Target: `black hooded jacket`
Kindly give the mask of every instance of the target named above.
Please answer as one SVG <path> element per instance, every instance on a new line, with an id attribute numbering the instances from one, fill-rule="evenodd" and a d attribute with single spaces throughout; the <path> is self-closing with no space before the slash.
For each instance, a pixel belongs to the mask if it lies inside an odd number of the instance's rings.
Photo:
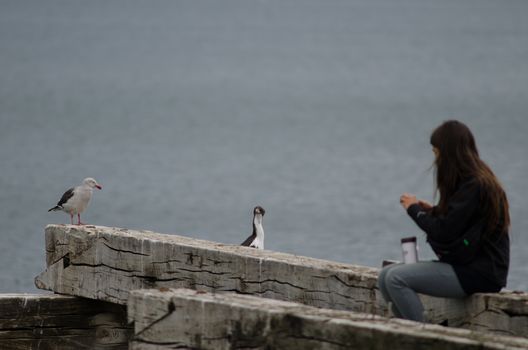
<path id="1" fill-rule="evenodd" d="M 409 215 L 426 234 L 433 249 L 439 256 L 440 261 L 444 261 L 452 265 L 463 289 L 468 295 L 479 292 L 498 292 L 506 285 L 509 263 L 509 253 L 510 247 L 508 229 L 500 226 L 492 232 L 488 231 L 485 224 L 485 215 L 483 206 L 481 202 L 481 186 L 474 180 L 466 180 L 460 184 L 449 202 L 446 214 L 436 216 L 425 210 L 418 204 L 411 205 L 407 210 Z M 468 245 L 468 241 L 464 238 L 472 234 L 472 241 L 478 242 L 476 249 L 464 258 L 448 259 L 440 254 L 432 242 L 448 246 L 457 242 Z M 477 235 L 479 239 L 473 239 Z"/>

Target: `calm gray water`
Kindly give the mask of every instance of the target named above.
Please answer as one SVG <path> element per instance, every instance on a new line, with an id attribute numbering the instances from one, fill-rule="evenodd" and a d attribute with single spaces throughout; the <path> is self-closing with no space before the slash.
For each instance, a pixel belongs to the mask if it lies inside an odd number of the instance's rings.
<path id="1" fill-rule="evenodd" d="M 92 175 L 103 185 L 83 217 L 88 223 L 173 233 L 233 244 L 241 243 L 251 231 L 251 210 L 256 204 L 265 207 L 266 249 L 376 267 L 384 258 L 400 259 L 399 238 L 417 234 L 423 258 L 433 258 L 422 234 L 399 206 L 399 194 L 410 191 L 427 200 L 433 200 L 432 152 L 428 141 L 431 130 L 447 118 L 459 118 L 474 130 L 482 156 L 501 179 L 509 194 L 513 224 L 511 268 L 508 288 L 528 290 L 528 226 L 526 181 L 528 138 L 528 2 L 523 0 L 378 0 L 144 1 L 0 0 L 0 292 L 34 292 L 33 279 L 44 267 L 44 225 L 70 222 L 66 213 L 48 213 L 65 189 Z"/>

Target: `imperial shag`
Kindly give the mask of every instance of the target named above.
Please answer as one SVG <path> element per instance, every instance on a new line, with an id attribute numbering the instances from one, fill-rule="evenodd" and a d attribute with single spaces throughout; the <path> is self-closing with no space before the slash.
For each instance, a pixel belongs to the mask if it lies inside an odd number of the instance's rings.
<path id="1" fill-rule="evenodd" d="M 264 214 L 265 214 L 265 210 L 260 206 L 256 206 L 253 211 L 253 232 L 241 245 L 255 248 L 260 249 L 264 249 L 264 231 L 262 223 Z"/>

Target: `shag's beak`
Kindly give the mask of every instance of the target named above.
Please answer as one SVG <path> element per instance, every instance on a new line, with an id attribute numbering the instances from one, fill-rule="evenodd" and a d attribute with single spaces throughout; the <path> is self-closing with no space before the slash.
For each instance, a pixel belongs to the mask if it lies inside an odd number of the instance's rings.
<path id="1" fill-rule="evenodd" d="M 94 186 L 96 187 L 96 188 L 100 190 L 102 190 L 102 186 L 101 186 L 98 184 Z"/>

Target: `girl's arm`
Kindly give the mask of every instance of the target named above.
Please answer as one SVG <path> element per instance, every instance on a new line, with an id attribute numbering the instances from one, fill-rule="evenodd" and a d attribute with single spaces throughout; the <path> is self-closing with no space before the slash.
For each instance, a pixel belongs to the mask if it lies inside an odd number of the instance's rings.
<path id="1" fill-rule="evenodd" d="M 461 236 L 475 221 L 475 216 L 478 212 L 480 204 L 479 196 L 480 190 L 478 185 L 473 181 L 469 181 L 462 184 L 458 190 L 453 196 L 448 204 L 447 212 L 443 215 L 433 216 L 430 211 L 422 207 L 418 202 L 408 207 L 407 212 L 420 228 L 429 236 L 434 240 L 440 242 L 449 242 Z"/>

